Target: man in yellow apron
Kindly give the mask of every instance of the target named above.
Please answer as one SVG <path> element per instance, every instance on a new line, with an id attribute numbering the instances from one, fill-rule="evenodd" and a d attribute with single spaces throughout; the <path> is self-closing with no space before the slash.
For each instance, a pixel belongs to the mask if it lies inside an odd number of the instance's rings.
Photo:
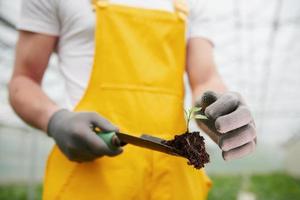
<path id="1" fill-rule="evenodd" d="M 211 49 L 203 55 L 194 55 L 198 42 L 189 45 L 186 59 L 186 21 L 188 12 L 184 1 L 174 1 L 174 12 L 170 12 L 112 4 L 107 0 L 94 1 L 96 16 L 95 47 L 94 62 L 88 86 L 83 96 L 73 111 L 60 109 L 54 103 L 50 104 L 45 95 L 34 91 L 41 89 L 37 86 L 41 80 L 33 81 L 24 80 L 23 77 L 37 78 L 24 73 L 19 66 L 24 57 L 17 49 L 16 68 L 10 86 L 10 97 L 12 105 L 20 116 L 29 123 L 48 132 L 57 144 L 52 151 L 47 164 L 43 196 L 44 200 L 63 199 L 69 200 L 78 199 L 107 199 L 111 200 L 128 199 L 179 200 L 184 199 L 195 200 L 205 199 L 211 184 L 203 169 L 199 171 L 194 169 L 186 164 L 186 160 L 174 157 L 128 145 L 123 149 L 119 148 L 112 150 L 93 131 L 92 127 L 97 127 L 104 131 L 119 131 L 137 135 L 145 133 L 168 139 L 187 130 L 183 112 L 183 101 L 184 93 L 183 74 L 187 63 L 188 73 L 193 92 L 195 98 L 202 94 L 204 90 L 218 88 L 223 94 L 208 92 L 194 102 L 205 108 L 205 114 L 210 118 L 205 124 L 198 122 L 200 127 L 204 129 L 223 151 L 223 157 L 227 160 L 243 157 L 253 151 L 255 144 L 255 130 L 250 112 L 238 94 L 226 92 L 221 80 L 214 70 L 213 66 L 207 70 L 207 74 L 199 74 L 200 70 L 196 64 L 202 56 L 211 56 Z M 31 102 L 23 96 L 22 91 L 30 89 L 39 101 Z M 206 82 L 205 76 L 210 76 L 213 71 L 214 77 Z M 24 41 L 20 37 L 19 46 L 24 45 Z M 35 113 L 34 117 L 27 113 Z M 210 44 L 206 42 L 204 46 Z"/>

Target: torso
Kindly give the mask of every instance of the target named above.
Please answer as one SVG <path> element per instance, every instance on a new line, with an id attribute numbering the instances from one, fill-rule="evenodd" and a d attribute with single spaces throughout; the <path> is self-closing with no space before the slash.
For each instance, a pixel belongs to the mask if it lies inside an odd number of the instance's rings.
<path id="1" fill-rule="evenodd" d="M 61 25 L 60 29 L 59 40 L 57 48 L 57 52 L 59 60 L 59 67 L 65 79 L 66 87 L 65 99 L 66 99 L 65 108 L 73 109 L 80 100 L 87 86 L 90 75 L 90 72 L 93 64 L 94 48 L 94 40 L 95 18 L 94 12 L 93 12 L 90 0 L 57 0 L 57 14 Z M 162 10 L 172 12 L 174 11 L 173 4 L 173 0 L 111 0 L 111 3 L 144 8 Z M 196 0 L 188 0 L 188 5 L 191 9 Z"/>

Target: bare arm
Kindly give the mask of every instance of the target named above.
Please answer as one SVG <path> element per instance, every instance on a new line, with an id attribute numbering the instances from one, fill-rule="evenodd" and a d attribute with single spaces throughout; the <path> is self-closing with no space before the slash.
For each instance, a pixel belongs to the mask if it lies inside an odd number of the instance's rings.
<path id="1" fill-rule="evenodd" d="M 122 148 L 113 149 L 109 148 L 104 141 L 99 138 L 91 129 L 91 124 L 98 126 L 101 130 L 108 131 L 118 131 L 118 129 L 105 119 L 100 116 L 96 113 L 90 112 L 85 112 L 77 113 L 64 110 L 60 110 L 58 106 L 44 93 L 41 87 L 41 83 L 51 55 L 55 47 L 57 41 L 56 37 L 21 31 L 17 45 L 16 58 L 13 75 L 9 85 L 9 91 L 10 103 L 18 115 L 29 124 L 46 132 L 53 138 L 60 149 L 69 160 L 80 162 L 84 162 L 93 160 L 104 155 L 115 156 L 122 152 Z"/>
<path id="2" fill-rule="evenodd" d="M 217 70 L 214 62 L 213 53 L 213 48 L 211 44 L 207 40 L 200 38 L 193 38 L 189 40 L 187 48 L 187 71 L 192 91 L 193 99 L 194 99 L 202 95 L 204 91 L 209 90 L 220 92 L 225 92 L 226 88 Z"/>
<path id="3" fill-rule="evenodd" d="M 17 44 L 15 62 L 13 74 L 9 84 L 9 99 L 12 106 L 16 113 L 25 121 L 29 124 L 46 132 L 48 122 L 53 113 L 59 109 L 57 105 L 44 93 L 41 87 L 41 83 L 51 55 L 55 47 L 57 41 L 57 37 L 22 31 L 20 31 Z"/>
<path id="4" fill-rule="evenodd" d="M 222 150 L 222 155 L 225 160 L 237 159 L 249 154 L 255 150 L 256 132 L 251 113 L 240 94 L 233 92 L 226 92 L 226 87 L 217 71 L 216 67 L 213 60 L 213 50 L 211 44 L 206 40 L 199 38 L 195 38 L 190 40 L 188 44 L 187 69 L 192 90 L 194 103 L 202 107 L 203 111 L 208 118 L 209 119 L 204 121 L 198 120 L 197 123 L 211 138 Z M 209 92 L 205 92 L 208 90 L 213 90 Z M 201 96 L 201 99 L 197 98 Z"/>

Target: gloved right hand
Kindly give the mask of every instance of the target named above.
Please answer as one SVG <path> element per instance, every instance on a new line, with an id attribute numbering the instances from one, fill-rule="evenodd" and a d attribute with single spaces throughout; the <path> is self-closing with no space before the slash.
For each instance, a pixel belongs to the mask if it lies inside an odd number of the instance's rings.
<path id="1" fill-rule="evenodd" d="M 117 132 L 118 128 L 113 125 L 108 121 L 96 113 L 92 112 L 73 112 L 63 109 L 53 114 L 53 115 L 49 121 L 47 131 L 48 135 L 52 137 L 55 141 L 59 148 L 69 160 L 78 162 L 82 162 L 91 161 L 104 155 L 111 156 L 115 156 L 123 152 L 121 147 L 117 148 L 114 150 L 110 149 L 102 139 L 98 136 L 97 136 L 93 130 L 93 127 L 98 127 L 102 131 Z"/>

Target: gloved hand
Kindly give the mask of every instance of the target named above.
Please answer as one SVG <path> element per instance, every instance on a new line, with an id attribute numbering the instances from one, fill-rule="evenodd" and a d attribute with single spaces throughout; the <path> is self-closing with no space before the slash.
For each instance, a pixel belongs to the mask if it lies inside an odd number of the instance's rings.
<path id="1" fill-rule="evenodd" d="M 222 153 L 224 160 L 230 160 L 240 158 L 244 156 L 249 154 L 254 151 L 256 144 L 256 130 L 252 115 L 250 111 L 241 97 L 238 93 L 229 92 L 219 95 L 213 92 L 209 91 L 204 93 L 202 97 L 196 102 L 196 106 L 202 107 L 201 114 L 205 114 L 208 118 L 208 120 L 197 120 L 197 123 L 201 129 L 205 131 L 212 139 L 222 149 Z"/>
<path id="2" fill-rule="evenodd" d="M 90 112 L 73 112 L 66 110 L 62 109 L 53 114 L 53 115 L 49 121 L 47 131 L 49 136 L 53 138 L 60 149 L 65 155 L 69 160 L 78 162 L 91 161 L 95 159 L 104 155 L 110 156 L 114 156 L 120 154 L 123 150 L 120 148 L 116 148 L 116 150 L 111 150 L 101 138 L 93 131 L 93 127 L 97 127 L 101 129 L 101 131 L 111 131 L 116 132 L 119 130 L 108 121 L 96 113 Z"/>

